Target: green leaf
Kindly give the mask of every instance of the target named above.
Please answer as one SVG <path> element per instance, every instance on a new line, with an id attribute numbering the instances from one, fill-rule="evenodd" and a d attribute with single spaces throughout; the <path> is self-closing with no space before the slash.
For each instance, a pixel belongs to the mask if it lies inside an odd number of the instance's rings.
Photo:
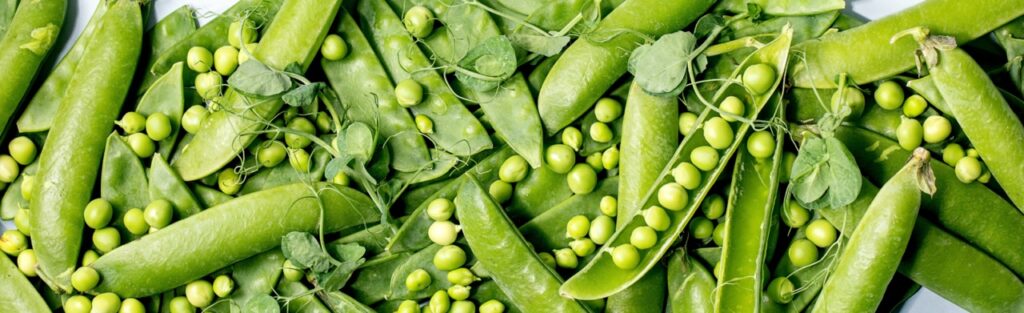
<path id="1" fill-rule="evenodd" d="M 629 59 L 628 66 L 629 71 L 633 74 L 637 83 L 647 92 L 656 95 L 678 95 L 678 93 L 673 94 L 684 82 L 691 59 L 691 55 L 696 45 L 696 38 L 692 33 L 679 31 L 662 36 L 654 43 L 641 46 L 634 50 Z"/>
<path id="2" fill-rule="evenodd" d="M 258 295 L 250 299 L 246 302 L 242 311 L 244 312 L 259 313 L 280 313 L 280 306 L 276 300 L 272 296 L 268 295 Z"/>
<path id="3" fill-rule="evenodd" d="M 457 64 L 462 69 L 456 72 L 456 77 L 470 88 L 481 91 L 488 91 L 497 87 L 516 72 L 517 62 L 516 51 L 508 37 L 504 36 L 496 36 L 485 40 L 468 52 Z"/>
<path id="4" fill-rule="evenodd" d="M 825 141 L 829 156 L 828 165 L 831 180 L 828 192 L 829 194 L 829 203 L 831 207 L 836 208 L 843 207 L 855 201 L 860 192 L 862 176 L 858 167 L 853 157 L 844 144 L 834 137 L 826 137 Z"/>
<path id="5" fill-rule="evenodd" d="M 551 57 L 560 53 L 566 46 L 569 42 L 571 38 L 567 36 L 546 36 L 517 33 L 510 36 L 510 40 L 514 46 L 524 50 L 542 55 L 547 57 Z"/>
<path id="6" fill-rule="evenodd" d="M 284 73 L 277 71 L 258 61 L 253 59 L 248 62 L 242 63 L 234 73 L 228 78 L 228 85 L 238 91 L 248 95 L 268 97 L 279 95 L 291 89 L 292 85 L 291 79 Z"/>
<path id="7" fill-rule="evenodd" d="M 694 31 L 695 36 L 700 37 L 704 37 L 709 35 L 717 28 L 725 28 L 727 25 L 725 19 L 718 15 L 713 14 L 709 14 L 704 16 L 699 19 L 695 26 Z"/>
<path id="8" fill-rule="evenodd" d="M 302 67 L 299 63 L 295 62 L 289 64 L 284 68 L 284 72 L 290 73 L 298 75 L 302 75 L 304 71 L 303 71 Z"/>
<path id="9" fill-rule="evenodd" d="M 345 139 L 341 142 L 340 150 L 343 155 L 347 155 L 358 162 L 365 164 L 373 158 L 376 146 L 376 135 L 373 129 L 367 124 L 359 122 L 354 122 L 347 127 L 344 136 Z"/>
<path id="10" fill-rule="evenodd" d="M 824 195 L 829 186 L 829 173 L 827 161 L 828 156 L 825 141 L 817 137 L 806 138 L 793 164 L 791 181 L 794 185 L 794 196 L 802 203 L 809 203 L 819 199 Z"/>
<path id="11" fill-rule="evenodd" d="M 363 257 L 366 253 L 366 248 L 358 243 L 352 242 L 354 243 L 340 243 L 330 244 L 326 247 L 330 255 L 337 260 L 344 262 L 357 260 Z"/>
<path id="12" fill-rule="evenodd" d="M 316 83 L 302 85 L 291 90 L 282 95 L 282 100 L 289 105 L 295 107 L 305 107 L 315 102 L 318 94 L 326 85 L 323 83 L 318 82 Z"/>
<path id="13" fill-rule="evenodd" d="M 324 253 L 314 236 L 308 233 L 302 232 L 292 232 L 283 237 L 281 247 L 284 255 L 299 269 L 304 269 L 308 268 L 314 272 L 323 272 L 328 270 L 331 264 L 331 260 L 329 256 Z"/>

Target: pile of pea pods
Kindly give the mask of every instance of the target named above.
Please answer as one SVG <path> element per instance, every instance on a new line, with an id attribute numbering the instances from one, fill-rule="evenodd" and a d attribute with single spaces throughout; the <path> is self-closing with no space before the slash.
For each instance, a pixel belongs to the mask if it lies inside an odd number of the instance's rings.
<path id="1" fill-rule="evenodd" d="M 611 312 L 891 312 L 924 287 L 968 312 L 1024 312 L 1024 2 L 997 0 L 929 0 L 872 22 L 848 14 L 846 1 L 724 0 L 238 0 L 224 12 L 210 13 L 186 5 L 153 22 L 153 1 L 102 0 L 63 56 L 58 51 L 71 28 L 67 0 L 0 0 L 0 117 L 4 145 L 0 146 L 0 312 L 133 313 L 240 312 L 395 312 L 400 313 Z"/>

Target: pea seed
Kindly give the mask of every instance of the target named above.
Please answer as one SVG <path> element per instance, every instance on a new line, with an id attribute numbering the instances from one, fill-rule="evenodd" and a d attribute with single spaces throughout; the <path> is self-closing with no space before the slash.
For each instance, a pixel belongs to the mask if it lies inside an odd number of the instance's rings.
<path id="1" fill-rule="evenodd" d="M 591 228 L 591 224 L 587 217 L 583 215 L 578 215 L 569 219 L 567 223 L 566 230 L 566 236 L 569 238 L 580 239 L 586 236 L 588 232 Z"/>
<path id="2" fill-rule="evenodd" d="M 808 221 L 810 217 L 810 214 L 808 210 L 802 206 L 795 200 L 791 200 L 785 210 L 783 210 L 782 219 L 784 223 L 788 226 L 792 228 L 799 228 L 804 226 Z"/>
<path id="3" fill-rule="evenodd" d="M 206 118 L 209 116 L 209 111 L 204 106 L 198 105 L 193 105 L 183 114 L 181 122 L 183 129 L 190 134 L 194 134 L 198 132 Z"/>
<path id="4" fill-rule="evenodd" d="M 943 148 L 942 154 L 942 158 L 945 163 L 951 166 L 955 166 L 959 160 L 966 156 L 964 149 L 958 144 L 954 143 L 950 143 Z"/>
<path id="5" fill-rule="evenodd" d="M 941 142 L 950 136 L 952 130 L 952 126 L 949 120 L 942 116 L 935 115 L 927 118 L 923 124 L 923 138 L 926 143 L 937 143 Z"/>
<path id="6" fill-rule="evenodd" d="M 217 49 L 214 53 L 214 67 L 218 73 L 224 76 L 231 75 L 237 68 L 239 64 L 238 59 L 239 51 L 235 47 L 229 46 L 224 46 Z"/>
<path id="7" fill-rule="evenodd" d="M 649 249 L 653 247 L 657 242 L 658 238 L 657 232 L 653 228 L 646 226 L 641 226 L 636 228 L 631 232 L 630 239 L 630 243 L 638 249 L 643 250 Z"/>
<path id="8" fill-rule="evenodd" d="M 556 261 L 554 257 L 551 253 L 545 252 L 540 252 L 539 251 L 538 256 L 542 262 L 543 263 L 549 267 L 552 268 L 556 267 L 557 265 Z"/>
<path id="9" fill-rule="evenodd" d="M 170 302 L 170 313 L 191 313 L 195 312 L 196 308 L 189 302 L 187 298 L 183 296 L 173 298 Z"/>
<path id="10" fill-rule="evenodd" d="M 682 210 L 688 203 L 689 198 L 687 193 L 683 186 L 674 182 L 670 182 L 659 188 L 658 197 L 659 204 L 666 209 L 674 211 Z"/>
<path id="11" fill-rule="evenodd" d="M 698 117 L 697 115 L 691 112 L 682 112 L 679 117 L 679 129 L 682 136 L 686 136 L 692 133 L 696 126 Z"/>
<path id="12" fill-rule="evenodd" d="M 229 25 L 228 36 L 228 40 L 230 45 L 237 48 L 241 48 L 242 45 L 255 42 L 257 37 L 256 28 L 253 22 L 248 19 L 242 19 L 235 21 Z"/>
<path id="13" fill-rule="evenodd" d="M 506 159 L 501 166 L 499 170 L 499 179 L 508 183 L 516 183 L 524 179 L 528 172 L 529 166 L 525 158 L 519 155 L 513 155 Z"/>
<path id="14" fill-rule="evenodd" d="M 603 167 L 607 170 L 613 169 L 617 167 L 619 163 L 620 153 L 619 149 L 615 146 L 612 146 L 605 151 L 602 156 L 602 163 Z"/>
<path id="15" fill-rule="evenodd" d="M 832 109 L 833 113 L 839 114 L 844 109 L 849 113 L 848 117 L 855 119 L 859 119 L 863 112 L 865 105 L 865 96 L 859 89 L 852 87 L 845 87 L 843 90 L 843 99 L 839 99 L 840 92 L 833 93 L 831 100 Z"/>
<path id="16" fill-rule="evenodd" d="M 721 115 L 724 120 L 730 122 L 734 122 L 737 120 L 736 117 L 743 117 L 745 110 L 745 105 L 743 101 L 737 97 L 733 96 L 728 96 L 719 104 L 719 108 L 723 113 Z"/>
<path id="17" fill-rule="evenodd" d="M 189 68 L 198 73 L 208 73 L 213 65 L 213 55 L 209 50 L 203 47 L 197 46 L 190 48 L 186 56 L 186 63 Z"/>
<path id="18" fill-rule="evenodd" d="M 99 251 L 103 253 L 107 253 L 120 246 L 121 242 L 120 234 L 116 228 L 108 227 L 94 231 L 92 237 L 94 247 Z"/>
<path id="19" fill-rule="evenodd" d="M 713 220 L 717 219 L 723 215 L 725 211 L 725 202 L 724 198 L 720 195 L 716 194 L 711 194 L 706 197 L 702 203 L 701 207 L 703 212 L 706 217 Z"/>
<path id="20" fill-rule="evenodd" d="M 15 228 L 27 235 L 31 234 L 32 226 L 30 222 L 30 211 L 27 209 L 19 209 L 16 213 L 14 219 Z"/>
<path id="21" fill-rule="evenodd" d="M 570 147 L 578 152 L 583 142 L 583 136 L 581 132 L 578 128 L 572 126 L 568 126 L 562 131 L 561 138 L 562 143 Z"/>
<path id="22" fill-rule="evenodd" d="M 719 152 L 710 146 L 700 146 L 691 151 L 690 156 L 690 161 L 699 169 L 703 171 L 711 171 L 718 165 L 719 159 Z"/>
<path id="23" fill-rule="evenodd" d="M 775 70 L 770 65 L 762 63 L 763 64 L 757 64 L 747 67 L 742 76 L 742 80 L 745 87 L 751 91 L 755 95 L 762 95 L 769 91 L 774 85 L 776 78 Z"/>
<path id="24" fill-rule="evenodd" d="M 922 97 L 918 95 L 913 95 L 908 97 L 903 104 L 903 112 L 905 116 L 912 118 L 919 116 L 927 109 L 928 105 L 927 101 Z"/>
<path id="25" fill-rule="evenodd" d="M 224 168 L 218 175 L 218 186 L 221 191 L 226 194 L 231 195 L 235 194 L 240 191 L 242 185 L 242 181 L 240 176 L 231 168 Z M 148 218 L 146 222 L 149 222 Z"/>
<path id="26" fill-rule="evenodd" d="M 304 117 L 296 117 L 289 120 L 287 127 L 292 130 L 299 132 L 299 134 L 285 133 L 285 142 L 288 147 L 296 149 L 304 149 L 312 143 L 310 137 L 316 135 L 316 129 L 314 124 Z"/>
<path id="27" fill-rule="evenodd" d="M 836 241 L 836 236 L 837 236 L 835 227 L 825 219 L 817 219 L 808 224 L 805 230 L 805 234 L 810 241 L 820 248 L 824 248 L 829 246 Z"/>
<path id="28" fill-rule="evenodd" d="M 795 291 L 795 286 L 787 277 L 777 277 L 771 281 L 768 287 L 768 296 L 773 301 L 780 304 L 786 304 L 792 301 Z"/>
<path id="29" fill-rule="evenodd" d="M 89 313 L 92 309 L 92 304 L 90 300 L 86 297 L 81 295 L 74 295 L 65 300 L 63 308 L 66 313 Z"/>
<path id="30" fill-rule="evenodd" d="M 235 282 L 230 276 L 226 275 L 219 275 L 214 279 L 212 288 L 214 293 L 220 298 L 226 297 L 232 293 L 235 287 Z"/>
<path id="31" fill-rule="evenodd" d="M 671 219 L 663 208 L 655 205 L 650 207 L 643 211 L 643 217 L 647 225 L 658 231 L 663 231 L 667 230 L 670 225 Z"/>
<path id="32" fill-rule="evenodd" d="M 613 263 L 619 268 L 622 269 L 627 270 L 635 268 L 639 263 L 640 256 L 636 248 L 631 244 L 623 244 L 614 248 L 611 253 Z"/>
<path id="33" fill-rule="evenodd" d="M 603 197 L 602 198 L 599 206 L 601 211 L 604 215 L 613 217 L 617 215 L 617 198 L 613 196 L 608 195 Z"/>
<path id="34" fill-rule="evenodd" d="M 469 301 L 461 300 L 463 301 L 456 301 L 452 304 L 451 309 L 448 313 L 472 313 L 476 312 L 476 307 L 473 302 Z"/>
<path id="35" fill-rule="evenodd" d="M 615 223 L 608 215 L 601 215 L 591 221 L 588 235 L 596 244 L 601 245 L 605 244 L 610 239 L 614 232 L 615 228 Z"/>
<path id="36" fill-rule="evenodd" d="M 170 224 L 173 213 L 173 206 L 169 201 L 162 199 L 152 201 L 144 210 L 146 223 L 152 227 L 158 229 L 162 228 Z"/>
<path id="37" fill-rule="evenodd" d="M 113 213 L 113 208 L 109 202 L 101 198 L 97 198 L 89 202 L 85 208 L 84 217 L 86 225 L 93 229 L 99 229 L 105 227 L 111 220 Z"/>
<path id="38" fill-rule="evenodd" d="M 88 250 L 82 255 L 81 266 L 84 267 L 89 266 L 99 258 L 99 254 L 96 251 L 92 250 Z"/>
<path id="39" fill-rule="evenodd" d="M 20 136 L 11 140 L 8 146 L 9 153 L 16 162 L 22 165 L 27 165 L 33 162 L 37 155 L 37 148 L 34 142 L 25 136 Z"/>
<path id="40" fill-rule="evenodd" d="M 457 285 L 468 286 L 478 279 L 469 269 L 465 268 L 458 268 L 458 269 L 451 271 L 447 273 L 447 278 L 450 283 Z"/>
<path id="41" fill-rule="evenodd" d="M 350 182 L 350 179 L 348 175 L 343 171 L 339 171 L 334 177 L 332 180 L 332 183 L 342 186 L 349 186 Z"/>
<path id="42" fill-rule="evenodd" d="M 415 123 L 417 127 L 417 130 L 424 134 L 434 134 L 434 126 L 432 120 L 428 116 L 424 115 L 416 115 L 415 119 Z"/>
<path id="43" fill-rule="evenodd" d="M 404 15 L 403 22 L 407 31 L 415 38 L 426 38 L 433 31 L 434 17 L 433 12 L 420 4 L 409 9 Z"/>
<path id="44" fill-rule="evenodd" d="M 567 176 L 568 185 L 570 189 L 574 194 L 581 195 L 589 194 L 595 189 L 597 182 L 597 175 L 593 168 L 585 164 L 576 164 L 570 171 Z"/>
<path id="45" fill-rule="evenodd" d="M 282 274 L 287 281 L 294 282 L 300 281 L 304 275 L 303 271 L 293 264 L 290 260 L 286 260 L 282 266 Z"/>
<path id="46" fill-rule="evenodd" d="M 797 267 L 801 267 L 809 265 L 818 260 L 818 248 L 810 241 L 806 239 L 798 239 L 793 241 L 787 252 L 789 258 L 792 264 Z"/>
<path id="47" fill-rule="evenodd" d="M 508 201 L 511 197 L 513 192 L 513 188 L 510 184 L 500 180 L 495 180 L 489 187 L 489 193 L 492 198 L 498 203 L 504 203 Z"/>
<path id="48" fill-rule="evenodd" d="M 257 43 L 248 43 L 243 45 L 239 49 L 238 60 L 238 64 L 243 64 L 252 58 L 252 54 L 255 52 L 258 45 Z"/>
<path id="49" fill-rule="evenodd" d="M 127 298 L 123 300 L 119 313 L 145 313 L 145 307 L 142 302 L 137 299 L 133 298 Z"/>
<path id="50" fill-rule="evenodd" d="M 326 59 L 330 61 L 336 61 L 340 60 L 346 56 L 348 52 L 348 46 L 342 38 L 336 34 L 330 34 L 325 39 L 321 49 L 321 55 Z"/>
<path id="51" fill-rule="evenodd" d="M 428 205 L 427 210 L 427 214 L 432 220 L 437 221 L 445 221 L 449 220 L 454 212 L 454 205 L 451 200 L 444 198 L 438 198 L 431 201 Z"/>
<path id="52" fill-rule="evenodd" d="M 186 297 L 190 304 L 199 308 L 204 308 L 208 306 L 212 303 L 214 296 L 214 292 L 211 284 L 205 280 L 198 280 L 188 283 L 185 290 Z"/>
<path id="53" fill-rule="evenodd" d="M 719 150 L 723 150 L 729 147 L 734 140 L 734 133 L 731 127 L 727 121 L 720 117 L 712 117 L 705 122 L 703 134 L 704 137 L 711 147 Z"/>
<path id="54" fill-rule="evenodd" d="M 221 74 L 215 71 L 211 71 L 196 75 L 194 83 L 196 90 L 201 97 L 206 100 L 210 100 L 218 97 L 222 95 L 223 78 Z"/>
<path id="55" fill-rule="evenodd" d="M 903 118 L 897 129 L 897 138 L 899 145 L 907 151 L 911 151 L 920 146 L 923 138 L 923 129 L 921 123 L 914 119 Z"/>
<path id="56" fill-rule="evenodd" d="M 150 226 L 147 221 L 143 210 L 136 208 L 134 208 L 127 210 L 123 218 L 123 222 L 127 230 L 131 233 L 135 235 L 140 235 L 144 234 L 148 231 Z"/>
<path id="57" fill-rule="evenodd" d="M 556 144 L 548 147 L 546 151 L 546 162 L 550 169 L 555 172 L 561 174 L 567 174 L 572 169 L 575 164 L 576 156 L 574 150 L 567 145 L 561 144 Z"/>
<path id="58" fill-rule="evenodd" d="M 260 144 L 257 154 L 257 160 L 263 167 L 272 168 L 283 162 L 287 155 L 287 151 L 284 145 L 280 141 L 272 140 Z"/>
<path id="59" fill-rule="evenodd" d="M 441 248 L 435 255 L 433 259 L 433 263 L 439 270 L 448 271 L 456 269 L 463 266 L 466 261 L 466 254 L 464 250 L 458 246 L 454 245 L 449 245 Z"/>
<path id="60" fill-rule="evenodd" d="M 423 99 L 423 87 L 416 81 L 412 79 L 405 79 L 397 84 L 395 88 L 395 94 L 399 104 L 405 107 L 411 107 L 420 103 Z"/>
<path id="61" fill-rule="evenodd" d="M 586 157 L 586 163 L 595 169 L 595 171 L 599 172 L 604 169 L 603 162 L 603 156 L 601 152 L 595 152 Z"/>
<path id="62" fill-rule="evenodd" d="M 569 246 L 576 255 L 580 257 L 585 257 L 593 253 L 596 249 L 596 245 L 591 239 L 587 238 L 579 239 L 570 242 Z"/>
<path id="63" fill-rule="evenodd" d="M 28 239 L 21 231 L 15 230 L 6 230 L 0 237 L 0 249 L 9 255 L 14 256 L 18 255 L 27 248 L 29 244 Z"/>
<path id="64" fill-rule="evenodd" d="M 605 123 L 609 123 L 617 119 L 622 115 L 623 107 L 620 102 L 614 99 L 605 97 L 599 100 L 595 106 L 595 114 L 598 121 Z"/>
<path id="65" fill-rule="evenodd" d="M 428 236 L 433 243 L 440 245 L 449 245 L 454 243 L 458 237 L 459 227 L 450 221 L 435 221 L 430 225 L 428 232 Z"/>
<path id="66" fill-rule="evenodd" d="M 128 136 L 127 138 L 127 142 L 129 146 L 138 157 L 143 159 L 151 157 L 155 152 L 156 147 L 152 139 L 150 139 L 147 135 L 140 133 L 136 133 Z"/>
<path id="67" fill-rule="evenodd" d="M 416 269 L 407 276 L 405 281 L 405 285 L 409 291 L 416 292 L 424 289 L 431 284 L 431 278 L 428 272 L 422 269 Z"/>
<path id="68" fill-rule="evenodd" d="M 466 286 L 459 285 L 455 285 L 448 288 L 447 291 L 448 294 L 453 300 L 460 301 L 468 299 L 470 295 L 470 287 Z"/>
<path id="69" fill-rule="evenodd" d="M 479 310 L 480 313 L 503 313 L 505 310 L 505 305 L 499 301 L 493 299 L 487 301 L 480 305 Z"/>
<path id="70" fill-rule="evenodd" d="M 712 237 L 714 229 L 714 224 L 708 219 L 702 216 L 697 216 L 693 218 L 690 224 L 690 231 L 694 238 L 701 240 L 706 240 Z"/>
<path id="71" fill-rule="evenodd" d="M 717 225 L 716 225 L 713 231 L 712 238 L 714 243 L 718 246 L 722 246 L 724 243 L 724 239 L 725 223 L 721 222 Z"/>
<path id="72" fill-rule="evenodd" d="M 591 139 L 599 143 L 605 143 L 610 142 L 613 138 L 613 133 L 611 129 L 607 124 L 600 122 L 596 122 L 590 125 L 589 132 Z"/>
<path id="73" fill-rule="evenodd" d="M 575 269 L 578 265 L 578 258 L 574 251 L 568 248 L 563 249 L 559 249 L 554 251 L 555 260 L 558 267 L 570 269 Z"/>
<path id="74" fill-rule="evenodd" d="M 71 282 L 73 288 L 80 292 L 85 292 L 90 291 L 98 285 L 100 277 L 97 271 L 90 267 L 80 267 L 72 273 Z"/>
<path id="75" fill-rule="evenodd" d="M 450 298 L 445 290 L 437 290 L 431 297 L 428 303 L 429 308 L 428 312 L 433 313 L 447 313 L 451 305 Z"/>
<path id="76" fill-rule="evenodd" d="M 38 259 L 33 249 L 26 249 L 17 255 L 17 260 L 16 260 L 18 269 L 27 277 L 37 277 L 37 271 Z"/>
<path id="77" fill-rule="evenodd" d="M 702 179 L 700 171 L 691 163 L 687 162 L 682 162 L 672 169 L 671 174 L 676 184 L 678 184 L 688 190 L 693 190 L 699 187 Z"/>
<path id="78" fill-rule="evenodd" d="M 782 167 L 780 170 L 780 182 L 788 182 L 790 181 L 793 164 L 795 163 L 796 155 L 795 153 L 786 150 L 783 154 Z"/>
<path id="79" fill-rule="evenodd" d="M 971 183 L 978 179 L 982 173 L 982 164 L 977 158 L 968 156 L 961 159 L 956 163 L 954 170 L 957 177 L 962 183 Z"/>
<path id="80" fill-rule="evenodd" d="M 983 170 L 983 174 L 982 175 L 978 177 L 977 181 L 983 184 L 988 184 L 991 179 L 991 172 L 986 169 L 987 170 Z"/>
<path id="81" fill-rule="evenodd" d="M 977 158 L 980 156 L 975 148 L 970 148 L 966 150 L 966 154 L 968 157 L 972 157 Z"/>
<path id="82" fill-rule="evenodd" d="M 291 166 L 297 171 L 301 173 L 307 173 L 309 170 L 310 156 L 308 152 L 302 149 L 293 149 L 289 148 L 288 158 Z"/>
<path id="83" fill-rule="evenodd" d="M 753 156 L 758 159 L 766 159 L 772 156 L 774 153 L 776 143 L 773 135 L 767 131 L 756 131 L 750 135 L 747 141 L 747 149 L 751 156 Z"/>
<path id="84" fill-rule="evenodd" d="M 418 303 L 412 300 L 403 300 L 400 304 L 395 313 L 419 313 L 420 309 Z"/>
<path id="85" fill-rule="evenodd" d="M 904 92 L 901 86 L 897 83 L 893 81 L 886 81 L 879 85 L 874 94 L 875 99 L 879 106 L 887 110 L 893 110 L 899 108 L 904 102 Z"/>

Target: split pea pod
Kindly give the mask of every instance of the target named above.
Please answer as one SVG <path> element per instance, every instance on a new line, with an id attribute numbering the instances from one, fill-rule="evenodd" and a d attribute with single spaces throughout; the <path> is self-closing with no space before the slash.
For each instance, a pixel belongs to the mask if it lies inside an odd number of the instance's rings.
<path id="1" fill-rule="evenodd" d="M 104 142 L 112 128 L 130 86 L 140 52 L 143 29 L 140 3 L 133 1 L 119 1 L 106 12 L 82 56 L 84 60 L 90 60 L 77 68 L 66 91 L 75 97 L 65 97 L 54 119 L 56 127 L 52 128 L 39 157 L 40 167 L 36 178 L 38 182 L 30 204 L 33 243 L 39 260 L 40 273 L 52 288 L 70 292 L 70 277 L 79 256 L 84 226 L 83 208 L 91 199 L 103 152 Z"/>
<path id="2" fill-rule="evenodd" d="M 323 232 L 328 233 L 377 221 L 380 216 L 367 196 L 352 189 L 323 184 L 310 186 L 300 183 L 260 191 L 231 200 L 174 223 L 159 231 L 127 244 L 100 257 L 91 266 L 99 272 L 101 279 L 96 292 L 114 292 L 125 297 L 138 297 L 156 294 L 202 277 L 226 266 L 278 246 L 282 236 L 294 231 L 319 232 L 321 222 Z"/>
<path id="3" fill-rule="evenodd" d="M 9 257 L 3 254 L 0 258 L 0 285 L 4 286 L 3 292 L 0 292 L 0 306 L 5 310 L 13 312 L 51 312 L 46 303 L 29 280 L 23 274 Z"/>
<path id="4" fill-rule="evenodd" d="M 229 88 L 224 97 L 222 105 L 227 109 L 211 113 L 198 131 L 173 164 L 185 181 L 193 181 L 207 176 L 215 172 L 236 158 L 238 154 L 256 138 L 255 132 L 263 128 L 262 122 L 277 113 L 284 104 L 280 96 L 264 98 L 251 98 L 233 89 Z M 262 37 L 258 47 L 254 53 L 254 57 L 270 67 L 279 70 L 296 63 L 304 70 L 308 67 L 318 52 L 340 6 L 341 0 L 287 0 L 282 6 L 275 19 Z"/>
<path id="5" fill-rule="evenodd" d="M 67 5 L 67 0 L 50 0 L 48 1 L 22 1 L 19 6 L 0 42 L 0 66 L 4 71 L 4 78 L 0 85 L 0 120 L 3 124 L 0 128 L 0 133 L 5 129 L 8 121 L 18 108 L 21 101 L 27 92 L 40 65 L 45 58 L 56 41 L 64 22 Z"/>
<path id="6" fill-rule="evenodd" d="M 662 170 L 672 158 L 674 145 L 678 142 L 679 132 L 679 104 L 675 97 L 665 97 L 648 94 L 634 81 L 631 86 L 624 110 L 619 165 L 622 182 L 619 186 L 617 225 L 621 227 L 638 213 L 644 193 L 652 187 Z"/>
<path id="7" fill-rule="evenodd" d="M 684 28 L 704 13 L 715 1 L 705 0 L 683 1 L 634 0 L 625 2 L 619 6 L 600 22 L 595 30 L 579 39 L 566 49 L 546 77 L 538 96 L 538 108 L 548 135 L 553 134 L 581 116 L 626 72 L 629 55 L 643 41 L 635 32 L 655 37 Z"/>
<path id="8" fill-rule="evenodd" d="M 912 40 L 902 40 L 889 44 L 892 36 L 911 27 L 924 26 L 931 28 L 934 32 L 956 37 L 958 43 L 964 43 L 987 33 L 1023 14 L 1024 7 L 1013 1 L 985 0 L 967 2 L 958 0 L 929 0 L 900 12 L 847 31 L 824 36 L 819 39 L 807 41 L 794 47 L 794 51 L 802 56 L 793 63 L 791 82 L 800 88 L 836 88 L 835 78 L 842 73 L 847 74 L 849 79 L 860 85 L 893 76 L 911 69 L 915 64 L 913 51 L 918 47 Z M 970 16 L 971 18 L 950 18 L 951 11 L 960 16 Z M 850 49 L 850 47 L 872 47 L 869 49 Z"/>
<path id="9" fill-rule="evenodd" d="M 815 312 L 867 312 L 876 310 L 888 285 L 894 275 L 907 248 L 921 202 L 921 191 L 931 194 L 935 193 L 934 178 L 931 173 L 929 151 L 919 147 L 905 166 L 882 186 L 853 231 L 849 235 L 850 239 L 835 268 L 824 285 L 813 310 Z"/>

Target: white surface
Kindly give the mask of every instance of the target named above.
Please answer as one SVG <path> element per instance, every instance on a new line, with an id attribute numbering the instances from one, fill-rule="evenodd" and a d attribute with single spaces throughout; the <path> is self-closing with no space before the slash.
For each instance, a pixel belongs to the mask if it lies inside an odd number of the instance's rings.
<path id="1" fill-rule="evenodd" d="M 149 20 L 147 25 L 152 25 L 155 21 L 186 4 L 191 6 L 197 11 L 201 24 L 212 18 L 214 12 L 221 12 L 231 6 L 235 1 L 227 0 L 155 0 L 155 6 L 153 14 L 156 19 Z M 868 19 L 876 19 L 904 9 L 924 0 L 848 0 L 848 6 L 847 11 L 851 11 L 855 14 Z M 958 313 L 966 311 L 947 301 L 929 290 L 922 288 L 919 292 L 909 299 L 899 312 L 908 313 Z M 66 25 L 75 25 L 71 32 L 63 34 L 64 46 L 61 51 L 61 56 L 74 43 L 66 37 L 74 38 L 84 27 L 100 0 L 72 0 Z M 11 227 L 6 222 L 3 228 Z"/>

